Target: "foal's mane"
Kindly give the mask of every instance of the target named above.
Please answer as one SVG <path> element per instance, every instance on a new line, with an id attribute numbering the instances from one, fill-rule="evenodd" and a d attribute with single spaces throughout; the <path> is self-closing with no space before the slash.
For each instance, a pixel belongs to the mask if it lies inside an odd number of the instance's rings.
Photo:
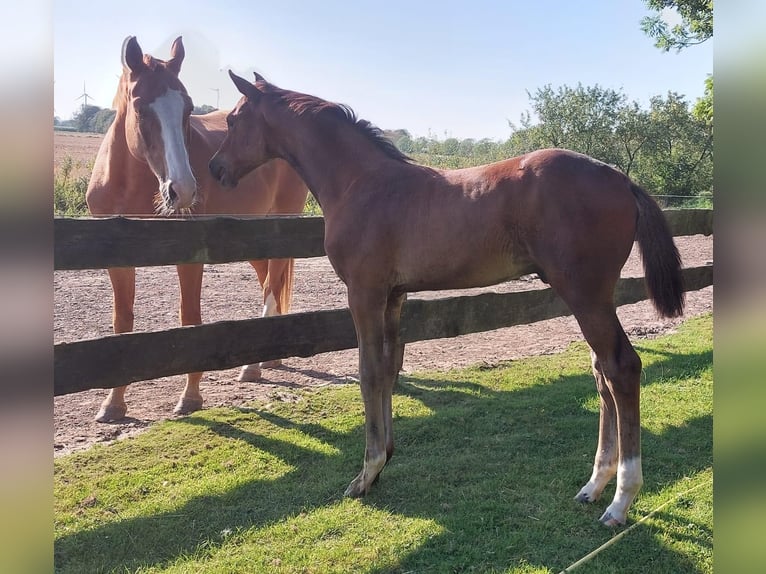
<path id="1" fill-rule="evenodd" d="M 350 125 L 372 142 L 387 156 L 392 159 L 412 164 L 414 160 L 399 150 L 381 129 L 366 120 L 358 118 L 352 108 L 347 105 L 330 102 L 314 96 L 282 89 L 265 82 L 259 82 L 258 86 L 262 91 L 273 94 L 286 103 L 289 109 L 299 115 L 310 114 L 320 117 L 334 118 Z"/>

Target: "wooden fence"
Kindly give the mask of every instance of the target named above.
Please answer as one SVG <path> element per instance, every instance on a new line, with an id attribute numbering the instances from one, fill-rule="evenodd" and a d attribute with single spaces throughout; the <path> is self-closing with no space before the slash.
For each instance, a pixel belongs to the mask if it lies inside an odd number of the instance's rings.
<path id="1" fill-rule="evenodd" d="M 110 388 L 128 383 L 196 371 L 222 370 L 252 363 L 352 348 L 358 345 L 349 309 L 329 310 L 174 328 L 157 332 L 129 333 L 54 345 L 54 396 L 95 388 Z M 223 263 L 273 257 L 314 257 L 324 255 L 324 225 L 322 217 L 270 217 L 266 218 L 212 217 L 189 219 L 142 219 L 117 217 L 102 219 L 79 219 L 59 218 L 54 221 L 54 264 L 56 271 L 129 266 L 151 266 L 184 263 Z M 442 338 L 518 325 L 570 314 L 569 309 L 550 287 L 537 290 L 505 294 L 487 293 L 425 301 L 412 299 L 405 304 L 402 317 L 402 337 L 405 342 Z M 713 234 L 713 210 L 669 210 L 665 213 L 674 235 Z M 616 304 L 621 305 L 647 299 L 642 278 L 620 279 L 615 296 Z M 697 290 L 713 284 L 713 266 L 683 269 L 686 290 Z"/>

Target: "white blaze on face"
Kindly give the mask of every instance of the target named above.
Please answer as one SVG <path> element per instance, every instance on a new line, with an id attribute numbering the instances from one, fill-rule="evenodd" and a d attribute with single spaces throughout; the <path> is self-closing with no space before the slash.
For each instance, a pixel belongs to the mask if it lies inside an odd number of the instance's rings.
<path id="1" fill-rule="evenodd" d="M 160 181 L 160 185 L 164 195 L 171 185 L 176 195 L 174 202 L 174 208 L 189 208 L 195 200 L 196 182 L 190 166 L 188 154 L 185 145 L 183 130 L 184 99 L 180 91 L 168 89 L 166 93 L 156 99 L 150 105 L 160 124 L 164 151 L 166 170 L 166 181 Z"/>

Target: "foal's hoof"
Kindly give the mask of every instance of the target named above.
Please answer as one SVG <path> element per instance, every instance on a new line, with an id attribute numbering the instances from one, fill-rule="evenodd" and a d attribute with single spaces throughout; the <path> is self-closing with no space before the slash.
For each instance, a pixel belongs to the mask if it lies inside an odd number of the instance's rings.
<path id="1" fill-rule="evenodd" d="M 247 365 L 243 366 L 241 370 L 237 380 L 241 382 L 256 382 L 260 380 L 262 375 L 260 366 L 256 364 L 251 365 Z"/>
<path id="2" fill-rule="evenodd" d="M 347 488 L 344 493 L 344 497 L 356 498 L 364 497 L 367 493 L 367 488 L 365 488 L 362 480 L 359 476 L 353 480 Z"/>
<path id="3" fill-rule="evenodd" d="M 276 368 L 281 367 L 282 363 L 283 362 L 279 359 L 276 360 L 268 361 L 260 363 L 260 367 L 263 368 Z"/>
<path id="4" fill-rule="evenodd" d="M 621 520 L 613 516 L 611 512 L 608 510 L 600 517 L 599 521 L 603 524 L 608 527 L 616 527 L 626 524 L 626 519 L 624 518 Z"/>
<path id="5" fill-rule="evenodd" d="M 185 415 L 197 411 L 201 409 L 203 404 L 203 400 L 200 396 L 200 398 L 181 398 L 172 412 L 176 415 Z"/>
<path id="6" fill-rule="evenodd" d="M 102 423 L 114 422 L 125 418 L 127 411 L 127 404 L 120 404 L 110 405 L 102 404 L 98 412 L 95 417 L 95 421 Z"/>
<path id="7" fill-rule="evenodd" d="M 595 502 L 599 497 L 594 495 L 589 491 L 583 488 L 574 498 L 575 501 L 584 504 Z"/>

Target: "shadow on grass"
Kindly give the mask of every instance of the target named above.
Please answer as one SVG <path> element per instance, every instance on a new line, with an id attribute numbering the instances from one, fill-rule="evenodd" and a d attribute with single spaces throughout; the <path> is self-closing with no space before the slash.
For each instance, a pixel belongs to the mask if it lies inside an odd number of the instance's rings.
<path id="1" fill-rule="evenodd" d="M 613 482 L 599 502 L 583 507 L 572 498 L 589 476 L 597 439 L 598 415 L 582 407 L 574 398 L 594 395 L 592 376 L 584 373 L 513 391 L 496 391 L 469 381 L 401 378 L 396 393 L 421 402 L 431 409 L 429 417 L 395 418 L 397 451 L 364 503 L 399 515 L 433 519 L 445 530 L 403 556 L 394 571 L 491 571 L 521 564 L 542 565 L 558 572 L 613 535 L 596 521 L 613 496 Z M 361 424 L 349 433 L 336 433 L 321 425 L 303 423 L 258 409 L 240 409 L 282 428 L 293 429 L 333 447 L 338 454 L 329 455 L 242 429 L 235 424 L 192 416 L 173 422 L 179 425 L 203 425 L 221 436 L 243 441 L 288 463 L 293 469 L 275 480 L 254 479 L 221 495 L 199 496 L 173 512 L 120 520 L 60 537 L 54 544 L 56 571 L 119 571 L 165 565 L 207 547 L 213 549 L 224 542 L 223 532 L 260 527 L 337 502 L 362 463 L 365 433 Z M 645 493 L 656 492 L 681 477 L 690 476 L 712 465 L 712 416 L 707 415 L 655 434 L 643 431 Z M 646 571 L 645 555 L 650 555 L 654 572 L 692 572 L 698 569 L 686 556 L 662 547 L 646 529 L 622 548 L 636 572 Z M 668 376 L 686 372 L 687 366 L 713 360 L 711 353 L 669 355 L 649 367 Z M 692 542 L 705 546 L 709 533 L 690 531 Z M 109 556 L 99 556 L 106 540 L 120 541 Z"/>

